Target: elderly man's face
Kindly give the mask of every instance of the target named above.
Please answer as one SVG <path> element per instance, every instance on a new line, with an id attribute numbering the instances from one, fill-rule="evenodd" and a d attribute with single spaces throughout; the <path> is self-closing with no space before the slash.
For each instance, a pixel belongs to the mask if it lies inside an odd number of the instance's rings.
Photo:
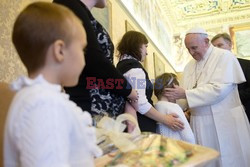
<path id="1" fill-rule="evenodd" d="M 209 40 L 200 34 L 187 34 L 185 38 L 185 42 L 186 48 L 187 48 L 189 52 L 196 61 L 200 61 L 204 56 L 209 46 Z"/>
<path id="2" fill-rule="evenodd" d="M 224 49 L 231 51 L 232 46 L 230 41 L 225 40 L 223 37 L 221 37 L 217 39 L 212 42 L 212 44 L 216 47 Z"/>

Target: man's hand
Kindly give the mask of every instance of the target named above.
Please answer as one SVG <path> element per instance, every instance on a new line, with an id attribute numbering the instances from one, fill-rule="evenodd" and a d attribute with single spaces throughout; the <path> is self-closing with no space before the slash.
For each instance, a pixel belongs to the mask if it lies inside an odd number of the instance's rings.
<path id="1" fill-rule="evenodd" d="M 174 88 L 165 88 L 164 90 L 164 94 L 170 101 L 174 101 L 180 99 L 185 99 L 186 97 L 186 95 L 185 90 L 177 85 L 174 85 Z"/>

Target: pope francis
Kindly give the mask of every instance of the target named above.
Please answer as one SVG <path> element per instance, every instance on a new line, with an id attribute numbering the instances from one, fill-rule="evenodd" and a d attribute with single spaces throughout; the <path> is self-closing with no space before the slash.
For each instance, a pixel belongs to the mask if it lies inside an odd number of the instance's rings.
<path id="1" fill-rule="evenodd" d="M 250 167 L 250 126 L 243 107 L 240 100 L 238 91 L 237 84 L 245 82 L 245 78 L 241 68 L 235 56 L 229 51 L 223 49 L 217 48 L 210 44 L 207 32 L 201 28 L 192 28 L 186 33 L 185 40 L 186 47 L 193 58 L 186 66 L 184 70 L 181 86 L 176 86 L 173 88 L 166 88 L 166 95 L 171 99 L 180 99 L 185 102 L 186 106 L 191 112 L 191 118 L 190 122 L 197 144 L 209 147 L 219 151 L 221 155 L 219 159 L 209 165 L 212 167 Z"/>

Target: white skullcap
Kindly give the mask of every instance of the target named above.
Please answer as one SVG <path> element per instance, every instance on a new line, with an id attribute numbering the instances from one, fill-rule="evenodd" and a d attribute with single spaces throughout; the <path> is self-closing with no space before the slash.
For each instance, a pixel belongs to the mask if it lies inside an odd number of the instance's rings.
<path id="1" fill-rule="evenodd" d="M 202 28 L 198 27 L 193 27 L 195 28 L 192 28 L 186 32 L 186 36 L 188 34 L 204 34 L 208 35 L 206 31 Z"/>

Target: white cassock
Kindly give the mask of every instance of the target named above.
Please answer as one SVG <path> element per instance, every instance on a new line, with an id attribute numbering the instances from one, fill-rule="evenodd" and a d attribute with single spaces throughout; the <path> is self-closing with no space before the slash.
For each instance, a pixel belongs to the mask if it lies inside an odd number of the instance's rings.
<path id="1" fill-rule="evenodd" d="M 181 85 L 186 91 L 186 101 L 191 111 L 191 120 L 190 124 L 195 136 L 197 144 L 213 148 L 219 151 L 221 155 L 220 159 L 219 159 L 210 166 L 237 167 L 250 167 L 250 128 L 249 123 L 239 97 L 237 86 L 240 83 L 245 82 L 245 78 L 241 68 L 235 56 L 229 51 L 211 46 L 210 46 L 206 54 L 202 60 L 198 62 L 194 60 L 190 61 L 185 68 L 183 75 L 183 80 Z M 197 86 L 193 88 L 196 84 L 197 81 Z"/>

